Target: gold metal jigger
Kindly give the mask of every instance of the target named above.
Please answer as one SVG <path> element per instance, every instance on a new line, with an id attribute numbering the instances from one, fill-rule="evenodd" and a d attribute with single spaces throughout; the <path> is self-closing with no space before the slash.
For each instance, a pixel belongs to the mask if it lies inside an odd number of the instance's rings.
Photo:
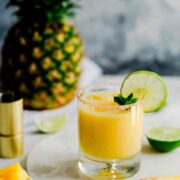
<path id="1" fill-rule="evenodd" d="M 4 136 L 0 136 L 0 157 L 7 158 L 12 158 L 23 155 L 24 151 L 23 136 L 23 134 L 21 134 L 19 135 L 6 137 Z"/>
<path id="2" fill-rule="evenodd" d="M 6 92 L 4 93 L 0 93 L 0 157 L 10 158 L 22 155 L 23 153 L 23 104 L 23 99 L 19 96 L 16 94 L 12 92 Z"/>

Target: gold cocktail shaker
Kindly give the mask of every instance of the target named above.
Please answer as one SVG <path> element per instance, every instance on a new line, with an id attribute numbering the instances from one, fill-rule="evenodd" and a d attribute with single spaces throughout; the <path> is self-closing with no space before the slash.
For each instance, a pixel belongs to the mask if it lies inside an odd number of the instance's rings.
<path id="1" fill-rule="evenodd" d="M 23 99 L 18 95 L 13 92 L 3 92 L 1 93 L 0 94 L 0 157 L 7 158 L 11 158 L 22 155 L 23 153 L 23 116 Z"/>

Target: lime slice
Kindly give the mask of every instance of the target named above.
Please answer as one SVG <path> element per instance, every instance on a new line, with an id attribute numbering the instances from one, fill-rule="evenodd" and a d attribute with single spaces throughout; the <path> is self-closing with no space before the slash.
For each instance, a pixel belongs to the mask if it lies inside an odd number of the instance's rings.
<path id="1" fill-rule="evenodd" d="M 62 115 L 60 116 L 52 117 L 48 119 L 39 119 L 35 121 L 35 124 L 39 131 L 45 133 L 53 133 L 58 131 L 59 130 L 65 125 L 67 117 L 66 119 L 66 115 Z"/>
<path id="2" fill-rule="evenodd" d="M 127 96 L 131 93 L 133 93 L 135 98 L 144 98 L 144 112 L 151 112 L 159 110 L 162 106 L 163 107 L 166 102 L 167 96 L 167 89 L 166 85 L 162 79 L 157 73 L 148 71 L 137 71 L 132 73 L 130 73 L 124 80 L 121 89 L 121 94 L 126 97 Z"/>
<path id="3" fill-rule="evenodd" d="M 180 146 L 180 129 L 176 128 L 168 127 L 156 127 L 151 129 L 150 129 L 147 134 L 147 138 L 152 147 L 156 150 L 162 152 L 167 152 L 171 151 Z"/>

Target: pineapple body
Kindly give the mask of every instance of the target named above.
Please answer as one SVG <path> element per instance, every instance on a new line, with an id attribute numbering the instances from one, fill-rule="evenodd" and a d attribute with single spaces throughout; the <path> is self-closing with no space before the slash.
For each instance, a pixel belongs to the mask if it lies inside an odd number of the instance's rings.
<path id="1" fill-rule="evenodd" d="M 2 66 L 3 78 L 3 85 L 6 89 L 15 91 L 23 95 L 25 108 L 32 109 L 50 109 L 59 107 L 70 101 L 74 96 L 79 80 L 81 69 L 80 65 L 83 54 L 83 46 L 78 33 L 74 27 L 67 23 L 57 22 L 47 23 L 43 25 L 37 22 L 29 23 L 20 21 L 12 27 L 8 33 L 5 41 L 2 54 L 3 60 Z"/>

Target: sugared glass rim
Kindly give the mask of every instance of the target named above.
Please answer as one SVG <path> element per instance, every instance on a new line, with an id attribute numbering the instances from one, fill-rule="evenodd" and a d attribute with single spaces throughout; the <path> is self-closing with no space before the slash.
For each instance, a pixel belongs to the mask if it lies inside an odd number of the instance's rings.
<path id="1" fill-rule="evenodd" d="M 86 89 L 97 86 L 97 87 L 100 86 L 98 87 L 107 86 L 118 86 L 120 90 L 120 85 L 117 83 L 92 83 L 90 84 L 89 84 L 80 88 L 79 87 L 78 93 L 78 97 L 77 95 L 78 100 L 84 104 L 88 105 L 92 107 L 98 108 L 109 109 L 120 109 L 122 110 L 129 109 L 134 106 L 138 105 L 139 103 L 142 104 L 144 100 L 144 98 L 138 99 L 138 101 L 134 103 L 126 105 L 113 106 L 107 105 L 99 105 L 95 103 L 91 102 L 93 101 L 88 101 L 87 99 L 83 97 L 84 93 L 83 93 Z M 105 89 L 104 91 L 106 91 Z"/>

